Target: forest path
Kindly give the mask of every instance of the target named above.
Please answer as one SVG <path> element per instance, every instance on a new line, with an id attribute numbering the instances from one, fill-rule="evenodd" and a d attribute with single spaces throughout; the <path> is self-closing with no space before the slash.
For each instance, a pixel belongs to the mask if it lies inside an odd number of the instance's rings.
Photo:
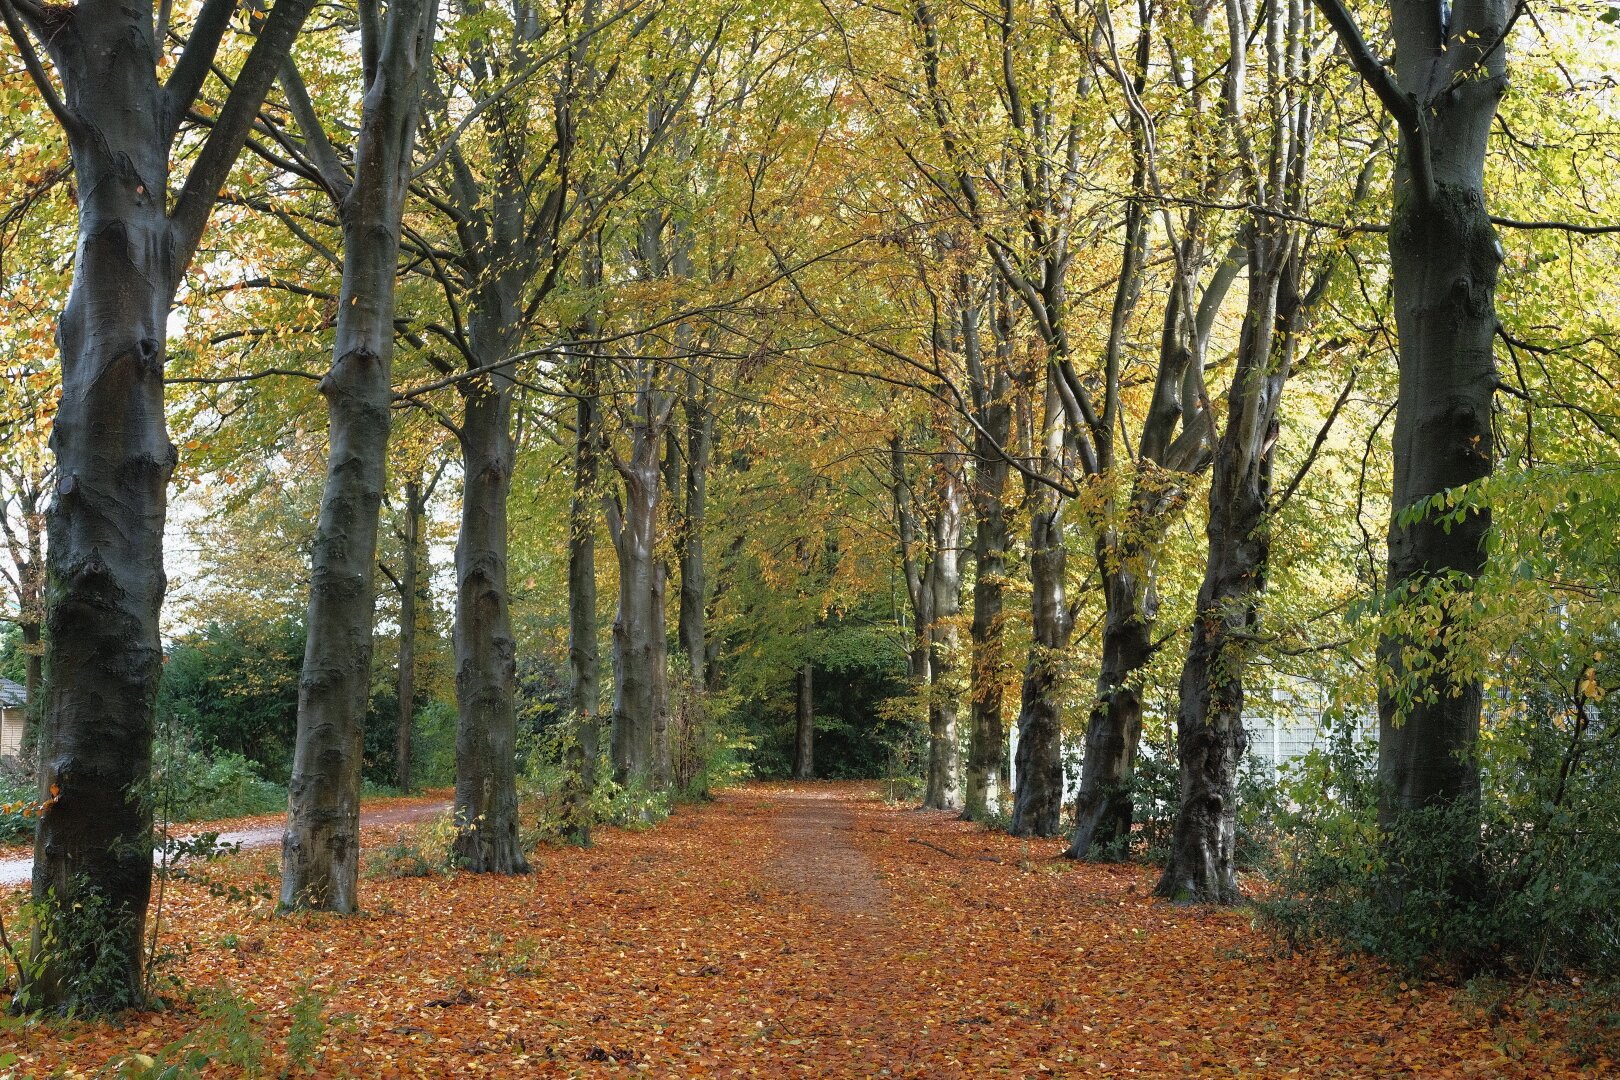
<path id="1" fill-rule="evenodd" d="M 27 1025 L 7 1030 L 18 1076 L 118 1075 L 109 1064 L 132 1052 L 175 1060 L 174 1046 L 217 1047 L 222 1034 L 199 1002 L 235 1000 L 266 1050 L 261 1076 L 283 1071 L 293 1001 L 317 993 L 328 1019 L 314 1073 L 324 1078 L 745 1077 L 908 1077 L 944 1080 L 997 1077 L 1471 1078 L 1496 1080 L 1615 1075 L 1611 1060 L 1577 1072 L 1544 1008 L 1537 1036 L 1511 1011 L 1493 1019 L 1443 985 L 1402 984 L 1396 972 L 1325 950 L 1288 953 L 1252 926 L 1252 911 L 1188 909 L 1152 899 L 1153 866 L 1085 865 L 1061 859 L 1062 840 L 1022 841 L 947 814 L 889 806 L 871 783 L 748 784 L 645 829 L 598 829 L 594 848 L 540 845 L 524 877 L 435 872 L 444 854 L 425 836 L 404 836 L 424 857 L 420 876 L 365 875 L 359 916 L 274 915 L 274 860 L 258 855 L 210 863 L 207 881 L 173 881 L 166 886 L 163 975 L 180 980 L 170 1008 L 111 1025 Z"/>
<path id="2" fill-rule="evenodd" d="M 856 829 L 854 814 L 847 801 L 834 791 L 789 789 L 777 793 L 778 810 L 773 820 L 779 844 L 767 871 L 775 882 L 806 895 L 846 920 L 862 924 L 886 916 L 888 897 L 869 857 L 852 844 L 848 836 Z"/>

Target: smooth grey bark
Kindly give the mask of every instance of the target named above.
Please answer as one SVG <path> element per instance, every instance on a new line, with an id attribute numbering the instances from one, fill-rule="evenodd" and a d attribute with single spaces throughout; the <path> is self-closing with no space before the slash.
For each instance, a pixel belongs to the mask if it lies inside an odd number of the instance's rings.
<path id="1" fill-rule="evenodd" d="M 93 943 L 73 957 L 51 957 L 28 981 L 31 1002 L 92 1013 L 136 1004 L 143 993 L 143 932 L 151 882 L 151 805 L 144 787 L 150 776 L 154 708 L 162 656 L 157 617 L 166 585 L 162 556 L 167 484 L 177 459 L 165 426 L 163 388 L 168 313 L 226 178 L 276 73 L 312 6 L 309 0 L 280 0 L 267 16 L 177 195 L 171 191 L 170 152 L 229 26 L 232 5 L 224 0 L 205 2 L 165 83 L 158 81 L 165 51 L 150 7 L 86 0 L 68 7 L 6 0 L 0 11 L 19 56 L 67 139 L 77 192 L 78 236 L 71 293 L 56 328 L 63 386 L 51 437 L 57 483 L 47 515 L 45 647 L 39 761 L 44 810 L 37 826 L 32 896 L 61 917 L 79 919 L 78 936 Z M 62 88 L 58 93 L 33 42 L 43 42 Z"/>
<path id="2" fill-rule="evenodd" d="M 959 631 L 955 620 L 960 613 L 961 589 L 960 556 L 963 525 L 963 485 L 954 453 L 937 455 L 934 467 L 936 486 L 931 523 L 931 555 L 926 587 L 931 591 L 931 623 L 927 628 L 929 656 L 929 753 L 923 804 L 924 808 L 959 811 L 963 808 L 959 731 L 960 694 L 954 674 Z"/>
<path id="3" fill-rule="evenodd" d="M 396 785 L 403 793 L 411 788 L 412 733 L 416 700 L 415 672 L 420 600 L 424 587 L 421 570 L 427 495 L 419 478 L 413 478 L 405 484 L 403 515 L 398 535 L 401 545 L 401 571 L 394 583 L 400 596 L 400 636 L 396 684 L 398 704 L 395 745 L 396 765 Z"/>
<path id="4" fill-rule="evenodd" d="M 812 662 L 806 661 L 800 667 L 796 675 L 796 714 L 794 753 L 792 775 L 795 780 L 814 779 L 814 706 L 813 701 L 814 671 Z"/>
<path id="5" fill-rule="evenodd" d="M 986 363 L 977 307 L 962 305 L 963 351 L 967 364 L 972 401 L 978 423 L 974 438 L 973 479 L 968 492 L 974 519 L 974 577 L 970 683 L 971 723 L 964 795 L 964 817 L 981 822 L 1001 814 L 1008 791 L 1003 778 L 1009 766 L 1007 731 L 1003 719 L 1003 688 L 1009 665 L 1004 644 L 1003 615 L 1010 531 L 1005 499 L 1010 470 L 1005 448 L 1011 444 L 1013 425 L 1010 378 L 1012 338 L 1004 281 L 995 282 L 991 314 L 994 348 Z"/>
<path id="6" fill-rule="evenodd" d="M 313 549 L 305 658 L 299 683 L 297 732 L 282 853 L 281 908 L 355 912 L 358 906 L 359 804 L 364 724 L 370 689 L 375 599 L 375 561 L 390 422 L 395 295 L 402 218 L 423 88 L 430 64 L 437 6 L 434 0 L 394 0 L 381 26 L 362 21 L 362 53 L 369 61 L 351 179 L 334 171 L 324 176 L 328 189 L 338 193 L 344 253 L 332 366 L 319 385 L 328 407 L 328 467 Z M 312 139 L 320 121 L 307 113 L 300 119 Z"/>
<path id="7" fill-rule="evenodd" d="M 1395 605 L 1432 602 L 1432 594 L 1468 590 L 1485 566 L 1488 507 L 1443 524 L 1432 515 L 1402 520 L 1422 500 L 1487 477 L 1493 469 L 1492 400 L 1498 381 L 1492 352 L 1497 323 L 1493 300 L 1503 253 L 1487 211 L 1484 166 L 1492 124 L 1507 83 L 1507 44 L 1515 7 L 1509 0 L 1463 0 L 1443 12 L 1420 0 L 1389 0 L 1395 55 L 1390 65 L 1372 55 L 1353 19 L 1337 0 L 1317 0 L 1358 70 L 1396 121 L 1400 132 L 1389 243 L 1399 367 L 1387 581 L 1388 598 Z M 1482 699 L 1480 679 L 1451 671 L 1445 644 L 1452 619 L 1443 615 L 1437 636 L 1420 642 L 1393 633 L 1380 642 L 1380 821 L 1397 849 L 1413 826 L 1413 811 L 1446 810 L 1445 841 L 1457 855 L 1457 889 L 1467 891 L 1478 849 L 1479 777 L 1476 754 Z M 1409 657 L 1428 660 L 1417 672 Z"/>
<path id="8" fill-rule="evenodd" d="M 586 347 L 573 354 L 575 409 L 573 460 L 573 487 L 570 509 L 568 557 L 569 657 L 571 704 L 578 728 L 575 744 L 570 748 L 570 783 L 567 814 L 569 839 L 585 847 L 591 844 L 589 798 L 596 785 L 602 733 L 599 639 L 596 569 L 597 489 L 601 440 L 600 387 L 595 358 Z M 600 285 L 600 262 L 595 243 L 585 247 L 581 287 L 594 288 Z M 588 341 L 596 337 L 595 323 L 588 320 L 573 337 Z"/>
<path id="9" fill-rule="evenodd" d="M 639 394 L 629 432 L 630 450 L 628 459 L 612 456 L 622 483 L 622 496 L 604 500 L 610 538 L 614 545 L 619 567 L 619 600 L 612 631 L 614 688 L 612 714 L 612 755 L 616 781 L 658 790 L 668 783 L 671 767 L 668 738 L 669 715 L 665 618 L 666 568 L 656 549 L 661 488 L 660 449 L 670 401 L 648 386 Z"/>

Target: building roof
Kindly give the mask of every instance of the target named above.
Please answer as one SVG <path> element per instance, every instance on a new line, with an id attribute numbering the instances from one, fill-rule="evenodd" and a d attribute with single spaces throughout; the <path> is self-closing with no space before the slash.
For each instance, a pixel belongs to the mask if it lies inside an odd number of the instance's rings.
<path id="1" fill-rule="evenodd" d="M 14 681 L 0 677 L 0 707 L 6 708 L 21 707 L 26 706 L 26 691 L 24 686 Z"/>

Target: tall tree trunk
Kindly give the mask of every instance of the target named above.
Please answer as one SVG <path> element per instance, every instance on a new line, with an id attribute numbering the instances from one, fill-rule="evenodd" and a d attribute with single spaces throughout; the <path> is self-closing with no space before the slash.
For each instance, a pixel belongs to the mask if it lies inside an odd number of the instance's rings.
<path id="1" fill-rule="evenodd" d="M 463 492 L 461 525 L 456 554 L 457 596 L 454 637 L 458 710 L 455 862 L 472 872 L 521 873 L 528 870 L 519 839 L 516 779 L 515 640 L 511 631 L 507 563 L 507 509 L 515 457 L 511 436 L 512 397 L 509 381 L 497 374 L 465 388 L 460 442 L 463 462 Z"/>
<path id="2" fill-rule="evenodd" d="M 1494 296 L 1503 253 L 1487 211 L 1484 166 L 1492 124 L 1507 83 L 1507 38 L 1514 6 L 1505 0 L 1472 0 L 1439 10 L 1422 0 L 1389 0 L 1395 56 L 1389 65 L 1374 56 L 1340 0 L 1317 0 L 1357 68 L 1396 121 L 1400 132 L 1389 243 L 1399 362 L 1388 564 L 1387 595 L 1395 606 L 1433 603 L 1439 594 L 1468 590 L 1485 566 L 1488 508 L 1443 523 L 1431 514 L 1409 521 L 1404 517 L 1427 498 L 1485 478 L 1492 472 L 1495 314 Z M 1450 810 L 1446 838 L 1458 856 L 1458 889 L 1467 889 L 1477 855 L 1480 793 L 1477 750 L 1483 689 L 1477 676 L 1453 671 L 1446 644 L 1452 620 L 1444 614 L 1436 633 L 1420 641 L 1393 632 L 1380 642 L 1380 822 L 1398 847 L 1412 829 L 1412 811 Z"/>
<path id="3" fill-rule="evenodd" d="M 945 457 L 937 463 L 939 491 L 933 515 L 932 558 L 927 582 L 932 594 L 932 621 L 928 628 L 930 676 L 929 709 L 930 745 L 923 807 L 931 809 L 959 810 L 963 809 L 958 723 L 960 694 L 954 679 L 954 654 L 959 636 L 955 621 L 960 612 L 961 580 L 959 565 L 963 515 L 962 483 L 957 464 Z"/>
<path id="4" fill-rule="evenodd" d="M 595 788 L 601 748 L 599 629 L 597 611 L 596 553 L 596 518 L 598 454 L 601 439 L 596 360 L 583 350 L 574 357 L 577 367 L 576 386 L 574 464 L 568 554 L 569 660 L 572 708 L 578 727 L 576 740 L 570 751 L 570 791 L 567 815 L 570 839 L 580 845 L 590 845 L 590 795 Z M 587 252 L 587 288 L 595 285 L 593 250 Z M 588 329 L 580 338 L 595 337 Z"/>
<path id="5" fill-rule="evenodd" d="M 1433 189 L 1426 196 L 1413 172 L 1413 142 L 1403 134 L 1396 175 L 1394 212 L 1389 240 L 1400 368 L 1395 424 L 1387 587 L 1398 603 L 1433 589 L 1468 589 L 1484 568 L 1490 516 L 1488 509 L 1444 525 L 1432 515 L 1404 524 L 1401 516 L 1426 498 L 1489 477 L 1493 462 L 1492 398 L 1498 381 L 1492 351 L 1496 324 L 1494 297 L 1502 253 L 1486 208 L 1482 171 L 1491 124 L 1506 83 L 1504 47 L 1483 61 L 1487 77 L 1460 77 L 1425 109 Z M 1386 829 L 1401 832 L 1403 815 L 1439 806 L 1458 810 L 1451 836 L 1462 864 L 1471 864 L 1477 851 L 1480 790 L 1476 752 L 1482 697 L 1481 681 L 1449 671 L 1444 625 L 1435 637 L 1420 643 L 1394 634 L 1380 643 L 1379 656 L 1389 677 L 1380 679 L 1380 819 Z M 1503 32 L 1508 4 L 1481 2 L 1461 5 L 1450 47 L 1460 67 Z M 1423 33 L 1413 26 L 1432 14 L 1404 0 L 1393 5 L 1399 54 L 1395 63 L 1403 86 L 1417 86 L 1444 49 L 1431 47 L 1408 62 L 1408 48 L 1418 54 Z M 1431 657 L 1421 676 L 1409 674 L 1405 657 L 1413 652 Z M 1469 38 L 1468 16 L 1476 23 Z"/>
<path id="6" fill-rule="evenodd" d="M 43 810 L 34 842 L 33 898 L 49 907 L 48 918 L 78 920 L 74 936 L 87 944 L 72 955 L 52 955 L 27 979 L 32 1002 L 96 1012 L 135 1004 L 142 991 L 143 929 L 151 882 L 151 805 L 142 790 L 150 775 L 153 716 L 161 662 L 158 615 L 166 584 L 162 558 L 167 483 L 177 459 L 165 426 L 163 390 L 168 315 L 222 185 L 279 66 L 310 11 L 310 0 L 282 0 L 270 11 L 170 210 L 170 149 L 228 27 L 229 6 L 209 7 L 162 85 L 157 80 L 161 49 L 150 8 L 84 0 L 74 5 L 5 6 L 5 27 L 67 138 L 78 201 L 78 235 L 72 287 L 57 328 L 63 383 L 52 434 L 56 485 L 47 520 L 44 688 L 39 758 Z M 30 39 L 42 41 L 59 78 L 59 93 Z"/>
<path id="7" fill-rule="evenodd" d="M 436 10 L 434 0 L 395 0 L 387 12 L 387 29 L 374 30 L 375 69 L 370 73 L 356 146 L 354 181 L 342 197 L 344 260 L 332 368 L 320 383 L 329 413 L 328 468 L 314 546 L 305 656 L 299 685 L 297 735 L 289 794 L 289 815 L 283 843 L 281 906 L 349 913 L 356 911 L 359 852 L 358 822 L 364 723 L 369 696 L 373 638 L 376 548 L 390 423 L 394 301 L 403 204 L 410 172 L 422 86 L 428 68 Z"/>
<path id="8" fill-rule="evenodd" d="M 679 531 L 676 540 L 680 577 L 678 620 L 678 641 L 688 661 L 693 691 L 703 693 L 708 683 L 707 603 L 708 595 L 704 540 L 707 506 L 707 480 L 713 449 L 714 423 L 707 389 L 693 372 L 688 374 L 686 393 L 682 402 L 686 438 L 684 454 L 684 494 Z"/>
<path id="9" fill-rule="evenodd" d="M 806 661 L 799 668 L 796 678 L 796 718 L 795 747 L 792 776 L 797 780 L 814 779 L 814 716 L 813 693 L 813 663 Z"/>
<path id="10" fill-rule="evenodd" d="M 398 711 L 396 725 L 396 785 L 403 793 L 411 789 L 411 745 L 415 708 L 415 658 L 418 627 L 418 602 L 420 586 L 420 548 L 425 512 L 425 500 L 420 480 L 412 479 L 405 486 L 404 526 L 400 536 L 402 547 L 401 574 L 397 584 L 400 595 L 400 634 L 397 681 Z"/>
<path id="11" fill-rule="evenodd" d="M 1133 811 L 1130 787 L 1142 730 L 1142 702 L 1138 677 L 1152 653 L 1151 630 L 1157 607 L 1150 587 L 1125 560 L 1146 557 L 1141 550 L 1122 551 L 1117 539 L 1106 536 L 1098 544 L 1098 561 L 1103 570 L 1105 606 L 1101 661 L 1095 698 L 1087 724 L 1070 857 L 1112 859 L 1126 857 Z"/>
<path id="12" fill-rule="evenodd" d="M 1228 403 L 1227 423 L 1215 450 L 1207 527 L 1208 555 L 1181 680 L 1177 727 L 1179 799 L 1168 864 L 1155 892 L 1170 899 L 1233 904 L 1240 898 L 1236 876 L 1237 776 L 1249 743 L 1242 721 L 1245 664 L 1258 630 L 1260 593 L 1264 588 L 1270 541 L 1268 514 L 1272 463 L 1280 397 L 1292 363 L 1295 327 L 1297 267 L 1287 231 L 1263 217 L 1254 223 L 1247 308 Z M 1279 291 L 1285 273 L 1288 277 L 1289 314 L 1279 316 Z"/>
<path id="13" fill-rule="evenodd" d="M 63 916 L 94 896 L 110 908 L 91 948 L 118 969 L 118 978 L 84 990 L 64 984 L 94 967 L 97 957 L 63 957 L 60 971 L 37 986 L 49 1003 L 73 1003 L 93 1011 L 134 1005 L 141 997 L 142 932 L 151 882 L 151 804 L 141 791 L 150 774 L 153 715 L 162 655 L 158 618 L 166 584 L 162 556 L 167 484 L 177 457 L 165 431 L 163 397 L 166 326 L 175 276 L 163 195 L 167 188 L 167 147 L 157 130 L 161 114 L 148 48 L 124 18 L 100 18 L 84 5 L 75 8 L 73 48 L 84 53 L 84 80 L 106 80 L 96 90 L 68 79 L 69 104 L 94 133 L 70 140 L 79 200 L 79 239 L 73 285 L 56 334 L 62 357 L 62 391 L 51 437 L 58 480 L 48 517 L 44 728 L 38 757 L 42 796 L 51 800 L 36 833 L 32 895 L 51 899 Z"/>
<path id="14" fill-rule="evenodd" d="M 964 348 L 978 423 L 974 439 L 974 467 L 970 498 L 975 521 L 974 552 L 975 566 L 970 683 L 971 726 L 964 798 L 964 817 L 984 821 L 1001 813 L 1006 792 L 1003 776 L 1008 767 L 1007 736 L 1002 713 L 1007 662 L 1003 640 L 1003 609 L 1009 529 L 1004 501 L 1010 470 L 1005 454 L 1012 438 L 1012 406 L 1008 398 L 1012 339 L 1003 279 L 996 279 L 992 314 L 995 347 L 988 372 L 980 344 L 977 311 L 969 304 L 963 306 Z"/>
<path id="15" fill-rule="evenodd" d="M 1248 199 L 1256 208 L 1244 233 L 1249 277 L 1245 317 L 1228 398 L 1226 426 L 1215 446 L 1207 528 L 1207 558 L 1181 681 L 1177 731 L 1179 800 L 1168 863 L 1155 892 L 1162 897 L 1211 903 L 1236 903 L 1237 779 L 1248 745 L 1242 717 L 1245 667 L 1257 633 L 1269 558 L 1272 466 L 1282 392 L 1290 374 L 1309 299 L 1300 295 L 1303 244 L 1291 219 L 1303 212 L 1314 112 L 1309 94 L 1311 22 L 1305 0 L 1287 0 L 1264 8 L 1267 48 L 1264 91 L 1273 129 L 1263 141 L 1265 159 L 1246 156 L 1255 142 L 1237 139 Z M 1230 128 L 1242 135 L 1247 48 L 1255 4 L 1239 0 L 1228 7 L 1229 54 L 1222 108 Z M 1318 297 L 1328 282 L 1331 262 L 1310 292 Z"/>
<path id="16" fill-rule="evenodd" d="M 1029 563 L 1032 643 L 1022 682 L 1017 745 L 1014 766 L 1014 802 L 1010 833 L 1015 836 L 1055 836 L 1061 831 L 1060 819 L 1063 798 L 1062 723 L 1060 699 L 1062 655 L 1069 641 L 1070 623 L 1065 584 L 1067 557 L 1063 536 L 1064 498 L 1055 491 L 1040 489 L 1035 495 L 1030 527 Z"/>
<path id="17" fill-rule="evenodd" d="M 612 633 L 614 688 L 612 722 L 612 752 L 616 781 L 662 790 L 669 782 L 667 651 L 665 624 L 665 567 L 656 550 L 661 480 L 659 461 L 662 424 L 647 418 L 662 410 L 650 400 L 638 407 L 640 414 L 632 429 L 630 459 L 616 463 L 623 482 L 623 501 L 607 500 L 605 508 L 619 566 L 619 602 Z"/>

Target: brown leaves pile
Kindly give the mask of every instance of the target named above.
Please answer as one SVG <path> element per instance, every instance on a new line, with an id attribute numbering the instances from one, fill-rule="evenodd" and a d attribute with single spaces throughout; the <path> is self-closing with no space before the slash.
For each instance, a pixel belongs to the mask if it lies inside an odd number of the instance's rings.
<path id="1" fill-rule="evenodd" d="M 1607 1074 L 1606 1059 L 1577 1069 L 1556 1037 L 1533 1038 L 1513 1016 L 1487 1018 L 1445 987 L 1409 987 L 1378 966 L 1325 953 L 1284 955 L 1239 912 L 1179 908 L 1150 899 L 1151 869 L 1076 865 L 1055 858 L 1062 844 L 1013 840 L 941 814 L 890 809 L 856 784 L 742 788 L 645 832 L 603 832 L 595 849 L 541 849 L 524 879 L 460 875 L 366 882 L 362 917 L 278 916 L 231 905 L 193 886 L 171 887 L 172 944 L 190 952 L 176 972 L 189 987 L 224 986 L 262 1013 L 261 1036 L 273 1059 L 291 1025 L 290 1004 L 305 985 L 328 999 L 315 1074 L 325 1077 L 587 1076 L 639 1072 L 657 1076 L 751 1076 L 1536 1077 Z M 0 1032 L 17 1042 L 17 1076 L 96 1076 L 110 1060 L 158 1050 L 201 1026 L 196 1008 L 180 1003 L 173 1011 L 138 1015 L 119 1025 L 60 1024 Z M 272 853 L 240 855 L 232 873 L 262 885 L 273 869 Z M 217 1061 L 208 1075 L 239 1075 Z"/>

